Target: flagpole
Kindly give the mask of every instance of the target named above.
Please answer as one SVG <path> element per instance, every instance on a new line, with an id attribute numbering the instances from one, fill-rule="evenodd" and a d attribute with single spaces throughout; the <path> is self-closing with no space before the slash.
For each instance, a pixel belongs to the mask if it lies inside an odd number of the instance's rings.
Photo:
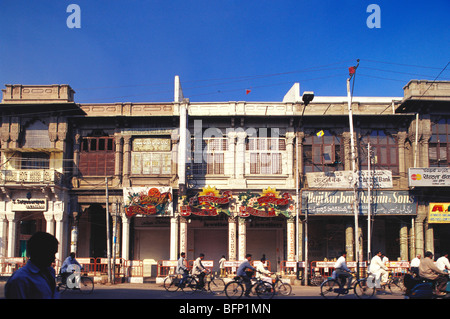
<path id="1" fill-rule="evenodd" d="M 357 186 L 357 172 L 355 147 L 354 134 L 353 119 L 352 104 L 352 96 L 350 88 L 350 81 L 355 74 L 357 68 L 359 64 L 359 58 L 357 61 L 358 63 L 356 66 L 349 68 L 349 77 L 347 80 L 348 109 L 349 117 L 349 124 L 351 144 L 351 154 L 353 177 L 353 187 L 354 197 L 353 206 L 355 229 L 355 257 L 357 272 L 357 278 L 359 278 L 359 227 L 358 223 Z"/>

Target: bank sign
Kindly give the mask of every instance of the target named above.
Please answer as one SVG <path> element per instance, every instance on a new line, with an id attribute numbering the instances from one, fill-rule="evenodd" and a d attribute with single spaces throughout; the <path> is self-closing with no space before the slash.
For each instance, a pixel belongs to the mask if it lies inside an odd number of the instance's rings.
<path id="1" fill-rule="evenodd" d="M 450 168 L 443 167 L 435 168 L 410 168 L 408 173 L 409 187 L 425 187 L 429 186 L 444 187 L 450 187 Z"/>
<path id="2" fill-rule="evenodd" d="M 304 191 L 302 194 L 302 214 L 315 215 L 327 215 L 342 216 L 353 215 L 353 204 L 354 200 L 353 191 Z M 415 197 L 410 195 L 408 191 L 377 191 L 371 192 L 371 214 L 376 215 L 417 215 L 417 201 Z M 369 202 L 369 198 L 366 191 L 360 190 L 358 193 L 358 209 L 359 215 L 367 215 Z"/>

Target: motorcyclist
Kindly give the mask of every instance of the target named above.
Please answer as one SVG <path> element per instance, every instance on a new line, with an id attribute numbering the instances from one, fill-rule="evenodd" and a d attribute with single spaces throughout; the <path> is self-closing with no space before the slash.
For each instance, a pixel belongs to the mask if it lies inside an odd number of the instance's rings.
<path id="1" fill-rule="evenodd" d="M 419 267 L 419 276 L 426 279 L 431 280 L 435 284 L 436 290 L 436 295 L 445 295 L 446 287 L 448 279 L 448 275 L 444 272 L 439 269 L 435 264 L 433 260 L 433 253 L 428 250 L 425 254 L 423 259 L 421 259 Z"/>

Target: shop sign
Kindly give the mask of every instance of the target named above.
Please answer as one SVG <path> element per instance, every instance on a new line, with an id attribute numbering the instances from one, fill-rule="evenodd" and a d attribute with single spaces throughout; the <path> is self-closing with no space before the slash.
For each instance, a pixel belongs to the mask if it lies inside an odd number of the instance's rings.
<path id="1" fill-rule="evenodd" d="M 45 199 L 29 199 L 23 198 L 25 199 L 16 199 L 12 200 L 12 211 L 46 211 L 47 209 L 47 200 Z"/>
<path id="2" fill-rule="evenodd" d="M 434 168 L 409 168 L 408 178 L 410 187 L 417 187 L 423 186 L 421 187 L 431 186 L 442 187 L 446 187 L 450 186 L 450 168 L 444 167 Z"/>
<path id="3" fill-rule="evenodd" d="M 241 206 L 239 208 L 239 216 L 242 217 L 256 216 L 261 217 L 275 217 L 281 215 L 288 217 L 294 213 L 295 207 L 294 207 L 291 195 L 288 193 L 281 194 L 274 188 L 269 187 L 263 190 L 262 194 L 256 194 L 249 191 L 244 193 L 240 193 L 238 197 L 241 202 Z"/>
<path id="4" fill-rule="evenodd" d="M 172 193 L 172 187 L 127 187 L 123 189 L 124 204 L 125 214 L 129 217 L 136 215 L 147 215 L 168 216 L 172 216 L 173 212 Z"/>
<path id="5" fill-rule="evenodd" d="M 354 195 L 353 191 L 306 191 L 302 192 L 302 213 L 310 215 L 340 215 L 342 216 L 354 214 L 353 209 Z M 371 214 L 376 215 L 417 215 L 417 199 L 407 191 L 378 191 L 371 192 Z M 358 211 L 360 215 L 367 215 L 369 198 L 365 190 L 358 190 Z"/>
<path id="6" fill-rule="evenodd" d="M 450 223 L 450 203 L 430 203 L 429 206 L 429 210 L 428 223 Z"/>
<path id="7" fill-rule="evenodd" d="M 215 187 L 207 186 L 202 189 L 202 191 L 191 197 L 189 199 L 185 196 L 182 197 L 182 201 L 183 205 L 181 205 L 180 210 L 180 215 L 186 217 L 192 214 L 202 216 L 216 216 L 222 212 L 230 216 L 229 205 L 232 196 L 230 191 L 225 191 L 221 194 Z"/>
<path id="8" fill-rule="evenodd" d="M 336 171 L 334 172 L 322 172 L 306 173 L 307 180 L 309 188 L 334 189 L 353 189 L 353 171 Z M 363 189 L 367 189 L 370 181 L 373 189 L 389 188 L 393 188 L 392 172 L 388 170 L 377 170 L 373 171 L 363 170 L 357 172 L 358 176 L 358 181 L 357 188 Z"/>

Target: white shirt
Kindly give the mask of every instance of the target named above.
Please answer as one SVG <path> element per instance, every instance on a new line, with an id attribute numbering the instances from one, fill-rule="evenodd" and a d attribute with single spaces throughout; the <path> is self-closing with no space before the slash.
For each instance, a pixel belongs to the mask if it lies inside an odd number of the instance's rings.
<path id="1" fill-rule="evenodd" d="M 439 258 L 438 258 L 436 262 L 436 266 L 442 271 L 443 271 L 447 268 L 448 269 L 450 269 L 450 264 L 448 259 L 444 256 L 443 256 Z"/>
<path id="2" fill-rule="evenodd" d="M 417 257 L 416 257 L 411 261 L 411 265 L 409 266 L 414 267 L 419 267 L 420 263 L 420 259 Z"/>
<path id="3" fill-rule="evenodd" d="M 369 268 L 369 272 L 371 273 L 375 273 L 379 271 L 381 269 L 387 270 L 387 268 L 378 255 L 375 255 L 372 259 Z"/>
<path id="4" fill-rule="evenodd" d="M 349 272 L 350 272 L 350 269 L 347 267 L 345 258 L 346 257 L 343 256 L 339 257 L 335 264 L 335 269 L 340 269 L 345 270 Z"/>

